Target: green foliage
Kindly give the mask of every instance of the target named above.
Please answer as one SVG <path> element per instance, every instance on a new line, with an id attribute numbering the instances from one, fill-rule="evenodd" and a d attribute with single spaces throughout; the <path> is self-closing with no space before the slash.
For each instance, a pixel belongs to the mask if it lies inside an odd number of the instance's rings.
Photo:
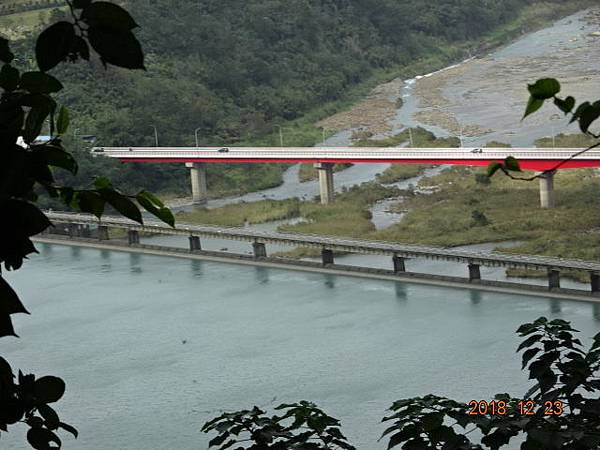
<path id="1" fill-rule="evenodd" d="M 56 433 L 57 429 L 62 429 L 77 437 L 77 430 L 70 425 L 62 422 L 54 409 L 48 405 L 61 399 L 65 391 L 65 382 L 59 378 L 51 376 L 47 376 L 36 379 L 34 375 L 24 375 L 20 370 L 17 377 L 13 374 L 11 366 L 4 358 L 0 357 L 0 406 L 0 432 L 6 432 L 9 425 L 22 421 L 30 427 L 26 438 L 33 448 L 41 450 L 53 448 L 60 448 L 62 442 Z"/>
<path id="2" fill-rule="evenodd" d="M 97 177 L 91 186 L 81 189 L 58 183 L 54 169 L 61 169 L 73 176 L 77 175 L 79 167 L 74 157 L 63 145 L 63 138 L 68 130 L 70 120 L 68 111 L 63 105 L 57 113 L 57 103 L 51 95 L 62 91 L 64 86 L 57 78 L 46 73 L 65 61 L 89 60 L 90 56 L 89 43 L 104 64 L 108 63 L 127 68 L 143 68 L 143 56 L 140 45 L 131 31 L 135 24 L 126 11 L 120 7 L 105 2 L 67 1 L 72 13 L 72 22 L 62 21 L 55 23 L 41 33 L 35 43 L 38 70 L 23 71 L 12 65 L 14 56 L 6 40 L 0 38 L 0 60 L 4 63 L 0 71 L 0 86 L 3 91 L 0 97 L 0 206 L 2 217 L 0 224 L 0 263 L 8 270 L 18 270 L 26 257 L 36 250 L 30 238 L 52 225 L 37 203 L 38 197 L 41 192 L 69 207 L 101 217 L 107 204 L 129 219 L 142 223 L 142 214 L 134 199 L 147 211 L 173 226 L 174 217 L 158 198 L 143 190 L 132 198 L 114 188 L 110 180 L 104 177 Z M 62 443 L 55 431 L 61 428 L 77 436 L 77 431 L 71 426 L 60 421 L 58 414 L 47 404 L 57 402 L 64 395 L 65 383 L 60 378 L 49 376 L 36 379 L 34 375 L 24 375 L 20 370 L 16 384 L 12 369 L 6 360 L 0 357 L 0 432 L 8 432 L 8 426 L 20 422 L 28 424 L 27 440 L 33 448 L 41 450 L 61 447 Z M 0 337 L 16 335 L 11 318 L 13 314 L 28 313 L 17 294 L 2 277 L 0 265 Z M 43 144 L 35 143 L 46 121 L 49 123 L 50 141 Z"/>
<path id="3" fill-rule="evenodd" d="M 204 424 L 202 431 L 206 433 L 216 431 L 219 435 L 210 441 L 209 447 L 216 447 L 220 450 L 226 449 L 238 444 L 235 448 L 239 450 L 248 449 L 259 450 L 334 450 L 338 449 L 355 450 L 353 446 L 349 444 L 340 430 L 340 421 L 329 416 L 311 402 L 301 401 L 299 403 L 278 405 L 274 410 L 281 411 L 282 415 L 267 416 L 264 411 L 255 406 L 252 410 L 245 410 L 224 414 Z"/>
<path id="4" fill-rule="evenodd" d="M 394 448 L 428 450 L 474 450 L 510 448 L 513 440 L 522 439 L 522 450 L 587 450 L 600 448 L 600 332 L 595 337 L 587 352 L 569 322 L 559 319 L 550 321 L 543 316 L 533 322 L 521 325 L 516 332 L 523 339 L 516 352 L 522 352 L 522 369 L 527 371 L 534 385 L 521 397 L 513 397 L 505 393 L 494 395 L 495 409 L 488 408 L 483 413 L 466 403 L 434 395 L 396 400 L 390 407 L 391 414 L 382 419 L 389 423 L 381 438 L 388 440 L 388 449 Z M 223 449 L 238 445 L 237 449 L 353 449 L 339 430 L 339 421 L 328 416 L 311 403 L 301 402 L 297 404 L 282 405 L 275 409 L 287 410 L 283 416 L 267 416 L 259 408 L 224 414 L 206 423 L 201 430 L 206 432 L 215 431 L 219 434 L 209 442 L 209 446 Z"/>
<path id="5" fill-rule="evenodd" d="M 600 389 L 599 367 L 600 359 L 600 333 L 596 335 L 588 351 L 583 350 L 581 341 L 573 336 L 576 331 L 565 320 L 548 321 L 544 316 L 535 321 L 520 326 L 517 332 L 523 340 L 516 352 L 522 352 L 522 368 L 527 370 L 534 386 L 521 398 L 513 398 L 506 394 L 496 394 L 495 400 L 502 403 L 502 408 L 494 415 L 469 414 L 470 408 L 463 403 L 430 395 L 396 401 L 390 409 L 395 413 L 383 421 L 395 421 L 384 433 L 384 437 L 390 434 L 389 447 L 430 449 L 452 448 L 459 449 L 499 449 L 510 445 L 512 439 L 520 435 L 525 435 L 520 449 L 548 449 L 587 450 L 600 447 L 600 401 L 597 396 Z M 470 440 L 468 436 L 475 428 L 483 435 L 479 442 Z M 529 414 L 523 406 L 525 401 L 531 401 L 535 407 Z M 463 429 L 459 434 L 456 430 L 457 426 Z"/>
<path id="6" fill-rule="evenodd" d="M 177 213 L 177 220 L 184 223 L 201 224 L 209 224 L 227 226 L 242 226 L 246 223 L 255 224 L 263 223 L 278 220 L 294 218 L 300 216 L 300 208 L 301 202 L 297 199 L 277 200 L 264 200 L 256 202 L 243 202 L 224 206 L 220 208 L 211 209 L 203 208 L 196 208 L 190 212 L 181 212 Z"/>
<path id="7" fill-rule="evenodd" d="M 490 224 L 490 222 L 486 215 L 482 212 L 478 210 L 473 210 L 471 214 L 472 221 L 471 226 L 473 227 L 486 226 Z"/>
<path id="8" fill-rule="evenodd" d="M 530 95 L 523 118 L 523 119 L 539 110 L 547 100 L 552 99 L 555 106 L 561 110 L 566 116 L 571 115 L 570 123 L 578 122 L 581 132 L 588 137 L 595 140 L 587 148 L 558 163 L 554 167 L 544 172 L 550 172 L 554 171 L 566 162 L 574 157 L 600 145 L 600 133 L 594 133 L 589 129 L 600 117 L 600 100 L 596 101 L 592 103 L 588 101 L 581 103 L 575 109 L 576 101 L 574 97 L 568 96 L 564 99 L 558 96 L 561 90 L 561 86 L 558 80 L 551 78 L 538 79 L 535 83 L 527 85 Z M 499 170 L 503 172 L 511 178 L 530 180 L 539 176 L 539 175 L 529 178 L 517 178 L 509 174 L 509 171 L 520 171 L 519 165 L 515 158 L 509 156 L 504 162 L 492 162 L 488 167 L 488 176 L 491 177 Z"/>
<path id="9" fill-rule="evenodd" d="M 355 186 L 337 195 L 334 203 L 323 205 L 317 202 L 301 202 L 300 207 L 300 217 L 307 220 L 296 224 L 283 224 L 277 230 L 288 232 L 355 237 L 363 237 L 375 231 L 375 227 L 371 221 L 370 205 L 381 199 L 397 196 L 401 191 L 393 187 L 386 187 L 374 182 L 370 182 Z"/>
<path id="10" fill-rule="evenodd" d="M 70 87 L 58 97 L 74 114 L 73 126 L 98 137 L 102 146 L 154 145 L 150 124 L 157 127 L 161 144 L 170 145 L 195 145 L 194 130 L 198 130 L 201 145 L 278 145 L 276 124 L 284 127 L 284 145 L 315 145 L 321 134 L 312 124 L 338 110 L 371 80 L 387 81 L 400 75 L 408 77 L 434 70 L 489 45 L 480 43 L 483 37 L 515 20 L 521 12 L 535 9 L 533 0 L 502 0 L 481 6 L 468 0 L 444 0 L 435 4 L 404 0 L 298 2 L 249 0 L 242 5 L 229 1 L 158 0 L 151 2 L 124 1 L 136 22 L 123 14 L 113 14 L 110 20 L 126 28 L 141 24 L 138 35 L 145 44 L 146 57 L 143 63 L 148 71 L 99 70 L 102 63 L 92 55 L 89 68 L 61 66 L 51 70 Z M 126 166 L 118 185 L 131 190 L 151 185 L 162 193 L 186 195 L 188 188 L 181 180 L 186 172 L 174 165 L 139 164 Z M 282 166 L 268 166 L 241 176 L 234 165 L 226 164 L 209 171 L 211 195 L 231 194 L 234 181 L 242 192 L 265 188 L 281 182 Z M 554 8 L 563 8 L 559 2 L 549 2 L 536 9 L 538 15 L 555 14 Z M 509 27 L 512 36 L 537 17 L 530 12 L 522 23 Z M 508 35 L 492 37 L 490 45 L 506 42 Z M 55 12 L 52 21 L 65 21 L 64 13 Z M 84 184 L 88 181 L 77 175 L 75 184 Z M 86 19 L 95 26 L 95 18 L 86 13 Z M 300 129 L 288 130 L 300 120 Z M 211 171 L 223 175 L 223 181 Z M 269 182 L 261 182 L 266 174 Z M 19 44 L 26 49 L 30 43 Z"/>

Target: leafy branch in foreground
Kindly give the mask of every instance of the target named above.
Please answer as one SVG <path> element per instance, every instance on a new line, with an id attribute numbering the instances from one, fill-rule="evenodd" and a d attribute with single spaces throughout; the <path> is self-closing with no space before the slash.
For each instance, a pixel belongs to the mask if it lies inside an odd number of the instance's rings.
<path id="1" fill-rule="evenodd" d="M 238 412 L 226 413 L 208 422 L 201 428 L 204 433 L 215 431 L 219 434 L 209 442 L 209 447 L 216 447 L 220 450 L 224 450 L 237 444 L 236 450 L 242 449 L 255 450 L 302 450 L 335 449 L 356 450 L 347 441 L 339 429 L 340 422 L 336 419 L 329 416 L 312 403 L 305 401 L 293 404 L 282 404 L 274 409 L 284 411 L 283 415 L 266 416 L 264 411 L 255 406 L 252 410 L 243 410 Z"/>
<path id="2" fill-rule="evenodd" d="M 63 90 L 62 82 L 47 72 L 62 62 L 69 61 L 90 60 L 92 48 L 105 66 L 109 64 L 130 69 L 144 69 L 144 56 L 140 45 L 132 31 L 137 25 L 128 12 L 119 6 L 105 1 L 77 0 L 66 0 L 72 16 L 72 22 L 61 21 L 50 26 L 38 36 L 35 48 L 38 71 L 21 72 L 13 63 L 15 58 L 6 39 L 0 38 L 0 87 L 2 91 L 0 98 L 0 209 L 2 216 L 0 223 L 0 337 L 16 336 L 10 315 L 28 312 L 16 293 L 2 276 L 1 263 L 8 270 L 18 270 L 28 256 L 36 251 L 31 238 L 51 225 L 49 219 L 37 205 L 38 196 L 43 192 L 73 209 L 94 214 L 100 218 L 107 204 L 123 215 L 138 222 L 143 222 L 140 206 L 173 227 L 175 218 L 158 198 L 144 190 L 133 196 L 126 195 L 114 188 L 109 180 L 103 177 L 97 178 L 88 190 L 56 185 L 55 170 L 60 169 L 76 174 L 79 168 L 72 154 L 63 147 L 63 138 L 70 124 L 69 112 L 64 106 L 59 109 L 53 95 Z M 78 436 L 74 428 L 60 421 L 58 415 L 48 404 L 58 401 L 64 393 L 65 383 L 58 377 L 45 377 L 37 379 L 32 375 L 14 374 L 8 362 L 0 356 L 0 434 L 8 431 L 8 426 L 21 421 L 30 427 L 26 437 L 33 448 L 41 450 L 61 447 L 61 442 L 55 431 L 61 428 Z M 36 140 L 47 122 L 51 138 L 48 142 L 39 144 Z"/>
<path id="3" fill-rule="evenodd" d="M 388 440 L 388 449 L 399 448 L 406 450 L 498 450 L 520 441 L 522 450 L 587 450 L 600 449 L 600 332 L 594 338 L 591 346 L 586 352 L 568 321 L 542 318 L 518 327 L 517 333 L 523 339 L 516 352 L 522 352 L 522 369 L 527 370 L 534 385 L 520 399 L 505 393 L 494 396 L 495 410 L 477 410 L 470 404 L 434 395 L 403 399 L 394 402 L 390 408 L 391 414 L 381 421 L 391 423 L 380 438 Z M 224 414 L 206 423 L 201 431 L 219 433 L 208 445 L 223 450 L 231 447 L 236 450 L 301 449 L 354 449 L 339 431 L 339 421 L 328 416 L 311 403 L 301 402 L 297 404 L 282 405 L 275 409 L 287 410 L 283 416 L 268 416 L 259 408 Z"/>
<path id="4" fill-rule="evenodd" d="M 600 139 L 600 134 L 593 133 L 590 128 L 600 116 L 600 100 L 593 103 L 587 101 L 582 103 L 575 109 L 576 101 L 571 95 L 563 99 L 557 95 L 561 92 L 561 86 L 558 80 L 552 78 L 538 79 L 534 84 L 528 85 L 530 96 L 523 119 L 539 110 L 547 100 L 553 100 L 554 105 L 560 109 L 565 115 L 571 115 L 570 123 L 578 122 L 581 132 L 595 139 Z M 502 162 L 491 162 L 488 166 L 487 173 L 490 178 L 499 170 L 512 179 L 526 181 L 531 181 L 544 176 L 555 171 L 573 159 L 591 150 L 600 146 L 599 142 L 582 150 L 559 162 L 554 166 L 530 177 L 516 177 L 510 172 L 522 172 L 518 162 L 512 155 L 508 157 Z"/>
<path id="5" fill-rule="evenodd" d="M 394 422 L 382 435 L 390 435 L 388 448 L 400 446 L 404 449 L 499 449 L 510 444 L 511 440 L 518 436 L 523 439 L 521 450 L 557 449 L 587 450 L 600 448 L 600 380 L 598 376 L 600 360 L 600 332 L 595 336 L 591 347 L 587 352 L 583 350 L 580 340 L 574 337 L 575 330 L 564 320 L 548 321 L 544 316 L 531 323 L 523 324 L 516 332 L 524 339 L 516 351 L 522 352 L 522 368 L 528 370 L 530 380 L 534 381 L 532 388 L 521 398 L 513 398 L 506 394 L 495 395 L 496 404 L 500 406 L 493 415 L 479 413 L 463 403 L 432 395 L 396 401 L 390 409 L 394 414 L 382 420 Z M 467 436 L 477 429 L 482 436 L 479 442 L 472 442 Z M 456 432 L 456 427 L 462 428 L 461 432 Z"/>

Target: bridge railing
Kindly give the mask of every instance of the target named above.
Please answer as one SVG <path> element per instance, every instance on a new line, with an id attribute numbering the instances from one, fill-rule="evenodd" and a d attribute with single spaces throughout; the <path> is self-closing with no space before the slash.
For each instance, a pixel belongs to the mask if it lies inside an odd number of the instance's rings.
<path id="1" fill-rule="evenodd" d="M 90 214 L 60 213 L 48 211 L 47 214 L 51 221 L 58 223 L 73 223 L 126 228 L 132 230 L 144 231 L 160 234 L 199 236 L 263 243 L 275 243 L 296 246 L 302 246 L 354 253 L 388 255 L 409 258 L 439 259 L 494 267 L 530 268 L 535 269 L 581 271 L 591 273 L 600 273 L 600 263 L 591 261 L 520 254 L 503 254 L 495 252 L 477 252 L 381 241 L 369 241 L 339 237 L 304 234 L 255 231 L 237 227 L 220 227 L 208 225 L 179 224 L 175 229 L 156 221 L 147 221 L 143 226 L 129 219 L 107 216 L 100 220 Z"/>

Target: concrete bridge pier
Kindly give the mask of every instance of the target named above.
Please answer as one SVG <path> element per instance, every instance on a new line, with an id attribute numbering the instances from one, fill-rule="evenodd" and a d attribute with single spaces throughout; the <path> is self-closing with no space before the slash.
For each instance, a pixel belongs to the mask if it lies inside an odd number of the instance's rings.
<path id="1" fill-rule="evenodd" d="M 479 281 L 481 278 L 480 269 L 480 265 L 478 264 L 470 263 L 468 264 L 469 276 L 469 281 L 473 282 L 474 281 Z"/>
<path id="2" fill-rule="evenodd" d="M 327 265 L 334 264 L 334 255 L 333 250 L 323 248 L 321 253 L 322 255 L 322 265 L 325 266 Z"/>
<path id="3" fill-rule="evenodd" d="M 540 204 L 541 208 L 554 208 L 555 204 L 554 184 L 554 180 L 555 170 L 541 175 L 539 179 L 540 193 Z"/>
<path id="4" fill-rule="evenodd" d="M 128 241 L 129 245 L 135 245 L 140 243 L 140 240 L 139 231 L 135 230 L 128 230 Z"/>
<path id="5" fill-rule="evenodd" d="M 98 240 L 109 240 L 109 231 L 108 227 L 103 225 L 99 225 L 98 228 L 97 233 L 98 231 Z"/>
<path id="6" fill-rule="evenodd" d="M 90 226 L 88 225 L 84 225 L 81 229 L 81 236 L 86 238 L 90 238 L 91 237 L 91 233 Z"/>
<path id="7" fill-rule="evenodd" d="M 206 165 L 203 163 L 186 163 L 186 167 L 190 168 L 190 172 L 192 191 L 192 199 L 194 205 L 201 205 L 206 203 L 208 198 L 207 186 Z"/>
<path id="8" fill-rule="evenodd" d="M 394 255 L 392 259 L 393 261 L 394 272 L 397 273 L 401 273 L 406 272 L 405 263 L 405 258 L 395 255 Z"/>
<path id="9" fill-rule="evenodd" d="M 560 288 L 560 273 L 558 270 L 552 269 L 548 269 L 548 285 L 549 289 L 558 288 Z"/>
<path id="10" fill-rule="evenodd" d="M 189 242 L 190 252 L 202 250 L 201 249 L 201 245 L 200 238 L 197 236 L 189 236 Z"/>
<path id="11" fill-rule="evenodd" d="M 333 163 L 315 163 L 314 166 L 318 171 L 320 192 L 321 204 L 328 204 L 333 202 L 334 198 Z"/>
<path id="12" fill-rule="evenodd" d="M 267 257 L 266 247 L 264 243 L 257 242 L 253 242 L 252 246 L 253 246 L 254 257 L 255 259 Z"/>
<path id="13" fill-rule="evenodd" d="M 70 238 L 76 237 L 80 237 L 81 235 L 81 229 L 79 224 L 69 224 L 68 227 L 68 233 Z"/>
<path id="14" fill-rule="evenodd" d="M 600 273 L 592 272 L 590 274 L 591 288 L 591 292 L 594 293 L 600 293 Z"/>

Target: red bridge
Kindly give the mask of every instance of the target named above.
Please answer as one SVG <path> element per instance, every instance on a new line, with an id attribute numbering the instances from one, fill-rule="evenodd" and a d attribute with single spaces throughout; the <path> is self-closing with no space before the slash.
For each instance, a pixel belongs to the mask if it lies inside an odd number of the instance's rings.
<path id="1" fill-rule="evenodd" d="M 441 164 L 479 166 L 485 166 L 494 161 L 503 161 L 508 155 L 519 159 L 520 168 L 541 171 L 553 169 L 561 162 L 560 168 L 600 167 L 600 150 L 591 150 L 572 158 L 573 155 L 584 150 L 576 148 L 392 148 L 370 147 L 97 147 L 92 150 L 93 154 L 119 159 L 123 162 L 146 162 L 185 163 L 191 170 L 193 201 L 198 204 L 204 203 L 207 197 L 205 163 L 274 163 L 314 163 L 319 172 L 321 199 L 322 203 L 332 202 L 334 193 L 332 165 L 336 163 L 381 163 L 404 164 Z M 540 178 L 540 197 L 542 207 L 552 207 L 554 203 L 553 197 L 553 173 L 549 173 Z"/>

